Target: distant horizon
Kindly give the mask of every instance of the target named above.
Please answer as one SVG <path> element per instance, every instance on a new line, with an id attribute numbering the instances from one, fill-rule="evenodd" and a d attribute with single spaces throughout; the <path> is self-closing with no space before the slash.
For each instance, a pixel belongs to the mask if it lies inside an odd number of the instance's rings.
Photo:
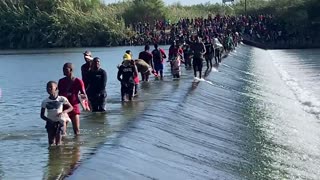
<path id="1" fill-rule="evenodd" d="M 170 5 L 176 3 L 180 3 L 182 5 L 189 5 L 204 4 L 209 2 L 209 3 L 213 4 L 218 3 L 222 3 L 222 0 L 194 0 L 190 1 L 180 0 L 162 0 L 164 1 L 166 5 Z M 102 0 L 107 4 L 112 3 L 116 3 L 120 1 L 124 1 L 122 0 Z"/>

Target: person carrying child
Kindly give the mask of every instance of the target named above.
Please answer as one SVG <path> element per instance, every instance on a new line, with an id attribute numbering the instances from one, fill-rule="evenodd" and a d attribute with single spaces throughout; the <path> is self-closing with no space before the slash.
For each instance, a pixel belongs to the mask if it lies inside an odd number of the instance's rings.
<path id="1" fill-rule="evenodd" d="M 63 127 L 66 122 L 71 121 L 68 115 L 68 113 L 72 111 L 73 109 L 72 105 L 71 105 L 66 97 L 62 96 L 58 96 L 58 86 L 57 82 L 53 81 L 49 81 L 47 84 L 46 88 L 49 95 L 49 97 L 42 101 L 40 117 L 45 121 L 46 121 L 46 127 L 48 135 L 48 140 L 49 146 L 54 145 L 52 144 L 60 145 L 61 141 L 62 134 L 64 134 L 64 127 Z M 63 106 L 66 106 L 65 110 L 63 110 Z M 47 116 L 45 113 L 47 110 Z"/>

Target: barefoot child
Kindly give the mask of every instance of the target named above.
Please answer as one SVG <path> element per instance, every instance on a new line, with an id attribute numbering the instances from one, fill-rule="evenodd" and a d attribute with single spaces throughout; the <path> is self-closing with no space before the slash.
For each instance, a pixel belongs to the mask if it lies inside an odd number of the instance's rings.
<path id="1" fill-rule="evenodd" d="M 46 88 L 49 95 L 49 97 L 44 100 L 43 101 L 41 107 L 41 113 L 40 115 L 42 119 L 46 121 L 46 130 L 47 128 L 49 146 L 53 145 L 54 144 L 59 145 L 61 141 L 61 136 L 64 132 L 63 128 L 64 122 L 69 121 L 71 121 L 68 115 L 68 113 L 72 111 L 73 109 L 72 105 L 69 102 L 66 98 L 62 96 L 58 96 L 57 89 L 57 83 L 53 81 L 49 81 Z M 66 108 L 63 112 L 63 106 L 65 105 L 67 109 Z M 45 111 L 47 111 L 47 113 L 45 116 Z"/>

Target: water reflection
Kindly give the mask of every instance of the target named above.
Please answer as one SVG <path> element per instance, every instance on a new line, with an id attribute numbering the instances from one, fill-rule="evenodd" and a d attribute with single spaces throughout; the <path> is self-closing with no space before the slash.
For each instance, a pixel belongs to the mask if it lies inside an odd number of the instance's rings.
<path id="1" fill-rule="evenodd" d="M 60 179 L 66 175 L 68 175 L 72 169 L 73 169 L 78 165 L 80 158 L 80 139 L 81 138 L 77 137 L 72 139 L 72 141 L 71 141 L 67 139 L 64 140 L 64 145 L 60 146 L 53 146 L 49 148 L 48 149 L 48 162 L 43 179 L 45 180 Z"/>

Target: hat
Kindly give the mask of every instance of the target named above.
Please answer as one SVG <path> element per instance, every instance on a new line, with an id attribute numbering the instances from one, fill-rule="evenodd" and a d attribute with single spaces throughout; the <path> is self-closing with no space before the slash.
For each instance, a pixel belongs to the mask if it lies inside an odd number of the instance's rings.
<path id="1" fill-rule="evenodd" d="M 85 56 L 92 56 L 91 52 L 87 50 L 83 53 Z"/>
<path id="2" fill-rule="evenodd" d="M 82 54 L 84 54 L 84 58 L 89 60 L 93 60 L 92 55 L 90 51 L 86 51 Z"/>
<path id="3" fill-rule="evenodd" d="M 130 54 L 125 53 L 123 57 L 123 60 L 131 60 L 132 58 Z"/>

